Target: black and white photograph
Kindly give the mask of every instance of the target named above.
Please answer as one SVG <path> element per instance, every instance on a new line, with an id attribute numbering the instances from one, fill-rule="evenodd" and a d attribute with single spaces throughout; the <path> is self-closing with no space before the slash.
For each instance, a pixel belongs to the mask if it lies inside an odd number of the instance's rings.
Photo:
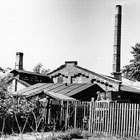
<path id="1" fill-rule="evenodd" d="M 140 0 L 0 0 L 0 55 L 0 140 L 140 140 L 140 20 L 139 16 L 140 12 Z"/>

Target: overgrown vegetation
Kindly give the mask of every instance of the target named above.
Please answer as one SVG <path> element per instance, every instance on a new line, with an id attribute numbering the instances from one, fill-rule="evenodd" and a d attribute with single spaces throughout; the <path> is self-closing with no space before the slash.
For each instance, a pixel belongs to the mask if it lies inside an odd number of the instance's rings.
<path id="1" fill-rule="evenodd" d="M 39 140 L 66 140 L 77 139 L 77 138 L 82 140 L 83 138 L 84 140 L 89 138 L 85 137 L 83 137 L 83 133 L 85 133 L 85 131 L 83 131 L 79 129 L 75 130 L 77 129 L 70 129 L 70 130 L 63 132 L 62 131 L 56 132 L 43 132 L 37 133 L 39 132 L 34 132 L 22 134 L 17 134 L 13 135 L 13 134 L 9 136 L 10 135 L 4 135 L 6 136 L 2 135 L 2 137 L 6 140 L 19 138 L 17 139 L 21 140 L 19 139 L 24 140 L 32 140 L 30 139 Z M 72 135 L 74 131 L 75 135 Z M 86 130 L 86 133 L 88 133 L 88 136 L 89 134 Z M 79 131 L 80 133 L 80 138 L 79 135 Z M 77 136 L 79 137 L 74 137 Z M 0 139 L 1 140 L 1 137 Z"/>
<path id="2" fill-rule="evenodd" d="M 75 139 L 80 139 L 85 138 L 83 139 L 87 139 L 92 135 L 87 131 L 83 130 L 76 128 L 78 129 L 70 129 L 66 131 L 64 132 L 66 133 L 63 133 L 57 137 L 60 139 L 63 140 L 70 140 L 74 138 Z"/>
<path id="3" fill-rule="evenodd" d="M 72 138 L 82 138 L 83 137 L 82 134 L 82 130 L 80 129 L 70 129 L 66 131 Z"/>
<path id="4" fill-rule="evenodd" d="M 36 98 L 30 101 L 28 101 L 24 98 L 18 98 L 16 99 L 13 97 L 7 95 L 5 96 L 0 98 L 0 130 L 2 134 L 20 133 L 24 133 L 26 129 L 26 132 L 34 131 L 37 132 L 41 123 L 42 119 L 43 118 L 39 117 L 43 115 L 39 114 L 39 106 L 38 99 Z"/>
<path id="5" fill-rule="evenodd" d="M 0 133 L 3 134 L 20 133 L 24 133 L 25 131 L 25 130 L 29 132 L 32 131 L 38 131 L 42 121 L 42 115 L 40 111 L 41 105 L 38 98 L 37 97 L 31 100 L 26 100 L 26 98 L 22 97 L 15 97 L 8 93 L 8 88 L 9 82 L 12 78 L 12 76 L 13 75 L 9 74 L 4 77 L 1 77 L 0 80 Z"/>

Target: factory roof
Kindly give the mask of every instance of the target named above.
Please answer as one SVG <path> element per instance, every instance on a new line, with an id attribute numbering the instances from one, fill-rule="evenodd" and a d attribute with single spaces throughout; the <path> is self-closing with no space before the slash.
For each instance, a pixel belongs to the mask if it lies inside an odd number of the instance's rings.
<path id="1" fill-rule="evenodd" d="M 138 89 L 134 87 L 127 85 L 122 84 L 120 87 L 120 90 L 123 91 L 127 92 L 140 94 L 140 89 Z"/>
<path id="2" fill-rule="evenodd" d="M 110 77 L 100 74 L 97 73 L 89 70 L 85 68 L 81 67 L 77 65 L 77 61 L 66 61 L 65 64 L 62 65 L 56 69 L 49 73 L 47 75 L 51 77 L 54 77 L 58 75 L 61 75 L 65 77 L 72 76 L 76 76 L 80 74 L 86 77 L 89 77 L 89 75 L 92 75 L 94 79 L 95 76 L 95 80 L 98 80 L 105 83 L 107 82 L 119 84 L 121 83 L 121 81 L 114 78 Z"/>
<path id="3" fill-rule="evenodd" d="M 69 97 L 65 95 L 59 93 L 51 92 L 45 92 L 44 90 L 45 95 L 49 96 L 50 98 L 59 100 L 68 101 L 79 101 L 71 97 Z M 44 102 L 48 99 L 44 98 L 43 98 L 39 101 L 44 101 Z"/>
<path id="4" fill-rule="evenodd" d="M 19 96 L 24 96 L 29 97 L 37 95 L 43 92 L 46 93 L 50 94 L 51 93 L 62 94 L 67 96 L 71 96 L 75 94 L 80 93 L 80 92 L 89 88 L 92 86 L 94 86 L 94 84 L 78 84 L 74 83 L 76 84 L 72 84 L 56 83 L 39 83 L 34 85 L 33 85 L 24 89 L 18 91 L 14 93 L 14 95 Z"/>

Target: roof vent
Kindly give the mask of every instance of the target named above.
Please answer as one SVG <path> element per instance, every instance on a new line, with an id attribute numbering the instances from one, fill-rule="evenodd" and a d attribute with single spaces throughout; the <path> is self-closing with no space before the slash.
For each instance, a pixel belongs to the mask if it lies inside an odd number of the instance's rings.
<path id="1" fill-rule="evenodd" d="M 65 65 L 68 66 L 75 66 L 79 63 L 76 61 L 65 61 Z"/>

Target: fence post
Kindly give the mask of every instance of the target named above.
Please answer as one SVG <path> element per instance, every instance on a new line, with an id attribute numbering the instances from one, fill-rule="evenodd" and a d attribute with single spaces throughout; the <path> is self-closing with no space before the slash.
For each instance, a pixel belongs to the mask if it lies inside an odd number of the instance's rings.
<path id="1" fill-rule="evenodd" d="M 50 98 L 49 100 L 48 111 L 48 124 L 50 124 L 51 114 L 51 107 L 52 103 Z"/>
<path id="2" fill-rule="evenodd" d="M 138 130 L 140 127 L 139 122 L 140 124 L 139 115 L 139 104 L 137 104 L 137 115 L 135 116 L 137 116 L 136 129 L 136 136 L 139 136 L 139 130 Z"/>
<path id="3" fill-rule="evenodd" d="M 138 127 L 139 131 L 138 129 L 138 135 L 140 135 L 140 108 L 138 108 Z"/>
<path id="4" fill-rule="evenodd" d="M 89 125 L 88 129 L 90 133 L 91 131 L 91 111 L 92 101 L 90 101 L 90 105 L 89 114 L 89 122 L 88 127 Z"/>
<path id="5" fill-rule="evenodd" d="M 76 124 L 77 114 L 77 102 L 75 102 L 75 108 L 74 121 L 74 128 L 76 128 Z"/>
<path id="6" fill-rule="evenodd" d="M 67 129 L 68 125 L 69 114 L 68 109 L 69 111 L 69 101 L 67 101 L 66 113 L 65 122 L 65 131 Z"/>
<path id="7" fill-rule="evenodd" d="M 84 131 L 84 125 L 85 113 L 85 102 L 82 103 L 83 109 L 83 124 L 82 128 Z"/>
<path id="8" fill-rule="evenodd" d="M 59 125 L 61 126 L 62 125 L 63 117 L 63 100 L 61 100 L 61 103 L 60 108 L 61 106 L 60 113 L 60 118 Z"/>
<path id="9" fill-rule="evenodd" d="M 92 125 L 93 119 L 92 121 L 93 117 L 92 118 L 93 114 L 93 109 L 94 105 L 93 107 L 94 102 L 94 98 L 92 98 L 90 103 L 90 107 L 89 118 L 89 129 L 88 127 L 90 133 L 91 132 L 92 132 L 93 123 Z"/>
<path id="10" fill-rule="evenodd" d="M 47 114 L 46 118 L 46 122 L 48 125 L 49 117 L 49 110 L 50 98 L 48 96 L 47 101 L 48 99 L 47 104 L 47 108 L 46 112 L 47 110 L 46 114 Z"/>

